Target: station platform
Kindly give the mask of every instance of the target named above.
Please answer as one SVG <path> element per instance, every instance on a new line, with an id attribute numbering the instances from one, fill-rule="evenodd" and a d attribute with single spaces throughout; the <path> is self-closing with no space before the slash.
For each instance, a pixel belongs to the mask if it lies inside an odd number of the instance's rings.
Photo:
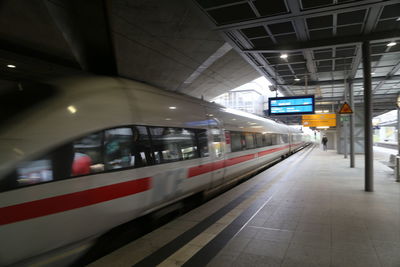
<path id="1" fill-rule="evenodd" d="M 302 150 L 243 183 L 154 231 L 89 265 L 94 267 L 111 266 L 289 266 L 328 266 L 335 267 L 400 266 L 400 184 L 395 182 L 392 169 L 383 164 L 380 158 L 374 161 L 375 192 L 364 192 L 363 155 L 356 155 L 356 168 L 349 168 L 349 160 L 333 151 L 324 152 L 317 145 Z"/>

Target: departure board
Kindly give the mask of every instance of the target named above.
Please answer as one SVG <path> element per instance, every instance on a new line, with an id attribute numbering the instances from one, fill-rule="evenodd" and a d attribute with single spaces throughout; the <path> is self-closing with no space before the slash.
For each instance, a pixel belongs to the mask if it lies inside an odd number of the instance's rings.
<path id="1" fill-rule="evenodd" d="M 315 110 L 315 105 L 314 96 L 313 95 L 309 96 L 305 96 L 287 97 L 269 98 L 269 115 L 289 115 L 294 114 L 292 115 L 307 114 L 314 114 Z"/>

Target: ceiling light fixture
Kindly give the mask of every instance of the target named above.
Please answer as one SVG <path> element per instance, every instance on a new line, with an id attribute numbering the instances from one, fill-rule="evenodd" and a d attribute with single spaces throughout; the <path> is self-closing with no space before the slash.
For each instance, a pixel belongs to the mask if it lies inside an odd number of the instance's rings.
<path id="1" fill-rule="evenodd" d="M 177 108 L 174 106 L 170 106 L 169 109 L 174 110 Z"/>
<path id="2" fill-rule="evenodd" d="M 286 54 L 281 54 L 280 57 L 282 59 L 287 59 L 288 57 L 288 55 Z"/>
<path id="3" fill-rule="evenodd" d="M 298 78 L 293 79 L 296 81 L 300 81 L 300 79 Z"/>
<path id="4" fill-rule="evenodd" d="M 12 64 L 8 64 L 7 67 L 10 68 L 16 68 L 16 66 Z"/>
<path id="5" fill-rule="evenodd" d="M 73 106 L 72 105 L 67 107 L 68 111 L 72 114 L 75 114 L 77 111 L 77 109 Z"/>
<path id="6" fill-rule="evenodd" d="M 394 42 L 391 42 L 386 45 L 389 47 L 391 47 L 396 45 L 398 43 Z"/>

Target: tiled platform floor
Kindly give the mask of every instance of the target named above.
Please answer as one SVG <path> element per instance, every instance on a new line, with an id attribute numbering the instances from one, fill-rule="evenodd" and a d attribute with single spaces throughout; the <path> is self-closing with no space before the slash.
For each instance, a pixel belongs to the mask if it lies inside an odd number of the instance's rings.
<path id="1" fill-rule="evenodd" d="M 379 161 L 374 161 L 375 175 L 375 191 L 371 193 L 364 192 L 363 169 L 363 155 L 356 156 L 356 169 L 349 168 L 349 161 L 334 151 L 323 152 L 318 147 L 300 152 L 200 207 L 109 255 L 91 264 L 91 266 L 146 266 L 146 260 L 160 258 L 156 265 L 165 266 L 282 266 L 286 267 L 317 266 L 353 267 L 382 266 L 400 267 L 400 184 L 394 181 L 393 171 Z M 201 233 L 183 245 L 174 245 L 184 232 L 189 232 L 197 225 L 251 188 L 254 189 L 236 206 Z M 171 253 L 161 256 L 168 245 Z"/>

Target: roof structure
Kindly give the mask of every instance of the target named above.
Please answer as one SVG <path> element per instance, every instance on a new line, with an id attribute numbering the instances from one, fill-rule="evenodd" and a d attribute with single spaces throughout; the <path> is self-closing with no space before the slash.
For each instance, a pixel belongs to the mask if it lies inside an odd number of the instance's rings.
<path id="1" fill-rule="evenodd" d="M 190 95 L 208 100 L 263 75 L 277 86 L 284 95 L 315 94 L 322 110 L 344 100 L 344 92 L 347 82 L 351 82 L 354 87 L 356 101 L 362 102 L 363 90 L 361 42 L 367 40 L 371 42 L 374 101 L 374 110 L 377 115 L 394 108 L 400 82 L 400 3 L 396 0 L 218 0 L 167 1 L 151 0 L 144 1 L 130 0 L 103 1 L 59 0 L 4 0 L 1 5 L 0 16 L 0 92 L 10 87 L 16 88 L 14 83 L 28 81 L 42 81 L 49 78 L 89 73 L 118 76 L 140 81 L 165 89 Z M 396 46 L 387 47 L 389 41 L 399 42 Z M 17 68 L 6 68 L 14 64 Z M 287 57 L 281 58 L 284 53 Z"/>
<path id="2" fill-rule="evenodd" d="M 273 83 L 285 95 L 315 94 L 320 105 L 331 105 L 344 100 L 344 93 L 348 83 L 352 83 L 356 102 L 362 102 L 363 90 L 363 82 L 361 44 L 364 41 L 370 41 L 374 111 L 376 115 L 395 108 L 395 102 L 400 86 L 400 2 L 393 0 L 269 0 L 194 0 L 201 11 L 205 14 L 215 30 L 223 36 L 249 64 Z M 398 42 L 393 46 L 386 46 L 390 42 Z"/>
<path id="3" fill-rule="evenodd" d="M 152 0 L 141 1 L 131 0 L 100 1 L 96 0 L 5 0 L 1 2 L 0 15 L 0 93 L 9 88 L 16 88 L 15 84 L 21 82 L 41 82 L 51 78 L 67 76 L 92 74 L 118 76 L 146 83 L 163 89 L 209 99 L 250 81 L 260 76 L 219 34 L 211 29 L 200 13 L 197 7 L 190 1 L 170 0 L 166 1 Z M 12 64 L 17 68 L 6 68 Z"/>

